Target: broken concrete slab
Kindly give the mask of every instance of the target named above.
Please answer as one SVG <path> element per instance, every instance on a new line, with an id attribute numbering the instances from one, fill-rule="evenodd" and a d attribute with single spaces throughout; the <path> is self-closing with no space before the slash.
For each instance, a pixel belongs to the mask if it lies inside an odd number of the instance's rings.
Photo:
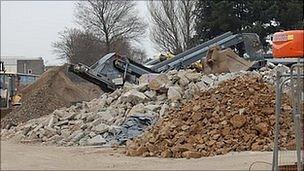
<path id="1" fill-rule="evenodd" d="M 176 86 L 173 86 L 169 87 L 167 94 L 168 98 L 169 99 L 173 101 L 178 100 L 180 100 L 182 97 L 182 89 L 180 87 Z"/>
<path id="2" fill-rule="evenodd" d="M 101 145 L 106 144 L 107 141 L 100 135 L 98 135 L 94 137 L 87 140 L 87 144 L 85 145 L 91 145 L 92 146 L 97 145 Z"/>
<path id="3" fill-rule="evenodd" d="M 168 77 L 164 74 L 160 74 L 158 75 L 153 79 L 149 82 L 149 88 L 152 90 L 163 92 L 165 92 L 167 90 L 166 85 L 169 84 L 170 81 Z"/>

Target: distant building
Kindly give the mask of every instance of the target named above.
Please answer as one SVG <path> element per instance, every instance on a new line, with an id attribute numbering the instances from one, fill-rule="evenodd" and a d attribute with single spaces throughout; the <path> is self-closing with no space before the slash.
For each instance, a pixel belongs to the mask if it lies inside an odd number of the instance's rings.
<path id="1" fill-rule="evenodd" d="M 41 57 L 35 58 L 28 58 L 20 56 L 1 56 L 1 61 L 3 61 L 6 72 L 11 73 L 30 74 L 37 75 L 41 75 L 44 71 L 44 62 L 42 58 Z"/>

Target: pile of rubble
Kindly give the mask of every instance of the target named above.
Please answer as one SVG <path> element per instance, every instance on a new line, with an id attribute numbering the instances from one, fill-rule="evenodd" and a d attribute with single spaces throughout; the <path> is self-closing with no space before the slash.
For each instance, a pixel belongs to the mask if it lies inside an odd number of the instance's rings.
<path id="1" fill-rule="evenodd" d="M 196 94 L 202 91 L 207 90 L 225 80 L 234 78 L 247 72 L 231 73 L 216 75 L 206 75 L 190 70 L 182 70 L 180 71 L 171 71 L 165 74 L 160 74 L 144 75 L 139 79 L 140 85 L 134 85 L 126 83 L 123 88 L 117 90 L 110 94 L 105 93 L 100 98 L 87 102 L 79 103 L 68 108 L 63 108 L 55 110 L 52 114 L 17 125 L 18 126 L 2 130 L 2 138 L 9 138 L 14 137 L 16 140 L 25 142 L 28 141 L 32 142 L 34 141 L 43 142 L 47 144 L 69 145 L 86 145 L 123 144 L 128 140 L 139 135 L 147 128 L 155 123 L 159 118 L 164 116 L 169 109 L 178 107 L 184 101 L 191 98 Z"/>
<path id="2" fill-rule="evenodd" d="M 56 109 L 63 107 L 68 107 L 80 101 L 88 101 L 99 96 L 101 91 L 99 87 L 90 83 L 83 83 L 79 84 L 71 81 L 68 76 L 66 72 L 67 71 L 66 64 L 62 66 L 53 68 L 47 71 L 39 77 L 37 81 L 30 85 L 24 88 L 20 92 L 22 96 L 21 102 L 22 104 L 19 108 L 14 108 L 13 111 L 8 114 L 3 118 L 1 118 L 1 128 L 8 128 L 12 126 L 15 126 L 20 123 L 52 113 Z"/>
<path id="3" fill-rule="evenodd" d="M 216 88 L 198 94 L 188 101 L 184 101 L 180 108 L 173 109 L 157 124 L 148 132 L 130 142 L 127 142 L 127 147 L 126 154 L 132 156 L 155 156 L 181 158 L 181 157 L 190 158 L 198 158 L 204 156 L 212 156 L 221 154 L 225 154 L 231 151 L 261 151 L 270 150 L 273 146 L 273 130 L 275 122 L 275 93 L 273 85 L 267 84 L 258 74 L 255 76 L 249 75 L 243 76 L 223 82 Z M 288 98 L 284 96 L 283 101 L 283 111 L 281 121 L 281 143 L 280 147 L 290 148 L 294 147 L 295 139 L 292 129 L 292 119 L 290 102 Z"/>
<path id="4" fill-rule="evenodd" d="M 258 75 L 271 81 L 274 69 L 264 68 L 263 71 L 228 73 L 216 75 L 213 74 L 207 75 L 190 70 L 170 71 L 165 74 L 155 74 L 143 75 L 139 80 L 139 85 L 125 83 L 124 87 L 111 93 L 103 93 L 100 97 L 89 102 L 82 102 L 68 108 L 61 108 L 56 110 L 50 114 L 36 119 L 31 120 L 1 131 L 1 135 L 2 139 L 13 139 L 19 142 L 41 142 L 45 144 L 53 144 L 66 146 L 81 145 L 102 145 L 125 144 L 127 140 L 137 137 L 146 130 L 151 128 L 159 119 L 167 115 L 169 109 L 179 108 L 186 101 L 192 98 L 196 95 L 204 91 L 208 91 L 224 81 L 233 79 L 240 76 L 247 75 Z"/>

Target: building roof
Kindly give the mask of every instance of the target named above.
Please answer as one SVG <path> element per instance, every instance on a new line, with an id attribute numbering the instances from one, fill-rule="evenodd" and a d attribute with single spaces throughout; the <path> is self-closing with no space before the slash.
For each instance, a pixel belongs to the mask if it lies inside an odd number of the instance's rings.
<path id="1" fill-rule="evenodd" d="M 27 60 L 31 61 L 32 60 L 42 60 L 43 62 L 43 58 L 41 57 L 32 57 L 16 56 L 1 56 L 0 60 L 4 62 L 4 64 L 7 68 L 9 66 L 13 66 L 17 65 L 17 61 Z"/>
<path id="2" fill-rule="evenodd" d="M 8 61 L 6 60 L 10 61 L 25 60 L 43 60 L 42 57 L 32 57 L 18 56 L 1 56 L 1 61 Z"/>

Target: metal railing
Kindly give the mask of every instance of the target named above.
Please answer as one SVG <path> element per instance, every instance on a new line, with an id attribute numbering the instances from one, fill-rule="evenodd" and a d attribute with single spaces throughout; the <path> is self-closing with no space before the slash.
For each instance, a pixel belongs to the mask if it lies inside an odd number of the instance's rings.
<path id="1" fill-rule="evenodd" d="M 273 156 L 272 171 L 279 171 L 279 146 L 280 124 L 279 122 L 281 115 L 282 97 L 284 85 L 290 80 L 291 95 L 292 101 L 292 112 L 295 130 L 296 144 L 297 168 L 298 171 L 302 171 L 304 162 L 303 155 L 303 126 L 301 122 L 303 119 L 303 112 L 302 108 L 303 100 L 303 90 L 304 72 L 303 74 L 304 68 L 304 63 L 301 62 L 299 57 L 298 63 L 291 66 L 290 73 L 284 74 L 277 70 L 276 77 L 276 91 L 275 114 L 275 132 L 274 147 Z"/>

